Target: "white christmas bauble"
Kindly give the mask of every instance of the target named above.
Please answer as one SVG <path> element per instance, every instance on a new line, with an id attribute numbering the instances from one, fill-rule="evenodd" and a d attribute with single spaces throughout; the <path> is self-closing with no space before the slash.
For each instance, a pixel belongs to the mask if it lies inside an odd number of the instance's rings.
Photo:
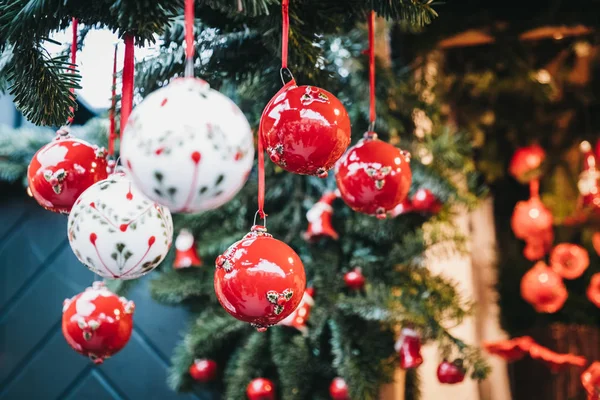
<path id="1" fill-rule="evenodd" d="M 138 278 L 157 267 L 166 255 L 172 243 L 173 225 L 170 210 L 149 199 L 135 187 L 123 173 L 117 173 L 91 186 L 80 195 L 72 209 L 68 219 L 68 236 L 71 247 L 78 259 L 95 273 L 105 278 L 126 280 Z"/>
<path id="2" fill-rule="evenodd" d="M 232 199 L 244 185 L 252 167 L 254 156 L 254 142 L 250 126 L 240 109 L 227 97 L 212 88 L 203 80 L 192 78 L 181 78 L 175 80 L 167 86 L 152 93 L 134 109 L 128 121 L 121 143 L 121 157 L 135 184 L 146 196 L 176 212 L 192 213 L 217 208 Z"/>

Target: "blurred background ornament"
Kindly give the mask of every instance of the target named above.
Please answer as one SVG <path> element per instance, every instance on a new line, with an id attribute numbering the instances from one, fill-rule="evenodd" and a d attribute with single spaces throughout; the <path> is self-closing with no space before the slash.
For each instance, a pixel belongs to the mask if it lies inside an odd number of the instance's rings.
<path id="1" fill-rule="evenodd" d="M 308 241 L 315 241 L 323 237 L 327 237 L 336 240 L 340 237 L 334 229 L 332 225 L 333 208 L 332 205 L 337 197 L 336 192 L 328 192 L 323 194 L 320 200 L 312 206 L 305 216 L 309 222 L 307 230 L 303 235 L 304 239 Z"/>
<path id="2" fill-rule="evenodd" d="M 548 313 L 554 313 L 562 308 L 568 296 L 567 290 L 560 275 L 542 261 L 538 261 L 523 277 L 521 281 L 521 295 L 525 301 L 532 305 L 537 312 Z"/>
<path id="3" fill-rule="evenodd" d="M 562 277 L 565 279 L 575 279 L 581 276 L 588 267 L 590 262 L 588 253 L 586 249 L 578 245 L 567 243 L 560 243 L 553 248 L 550 254 L 550 267 Z"/>
<path id="4" fill-rule="evenodd" d="M 180 231 L 175 241 L 175 259 L 173 264 L 173 268 L 178 269 L 190 267 L 199 267 L 203 265 L 203 263 L 197 252 L 195 239 L 192 233 L 187 229 L 183 228 Z"/>
<path id="5" fill-rule="evenodd" d="M 421 354 L 421 338 L 417 331 L 409 327 L 404 327 L 401 331 L 400 336 L 396 342 L 394 347 L 399 357 L 399 366 L 403 369 L 411 369 L 416 368 L 422 364 L 424 360 Z"/>
<path id="6" fill-rule="evenodd" d="M 314 305 L 314 289 L 311 287 L 307 287 L 305 291 L 302 300 L 296 310 L 287 317 L 280 322 L 279 321 L 279 325 L 289 326 L 297 329 L 301 332 L 306 336 L 308 333 L 308 329 L 306 324 L 309 318 L 311 310 Z"/>

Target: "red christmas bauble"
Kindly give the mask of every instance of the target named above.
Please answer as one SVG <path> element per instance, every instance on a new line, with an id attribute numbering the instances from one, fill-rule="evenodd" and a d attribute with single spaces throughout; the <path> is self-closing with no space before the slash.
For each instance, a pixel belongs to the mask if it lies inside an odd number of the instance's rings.
<path id="1" fill-rule="evenodd" d="M 428 189 L 418 189 L 414 195 L 411 199 L 412 210 L 416 212 L 436 214 L 441 210 L 442 204 L 436 196 Z"/>
<path id="2" fill-rule="evenodd" d="M 527 183 L 534 179 L 538 179 L 541 175 L 541 168 L 546 156 L 544 149 L 538 145 L 529 145 L 531 146 L 522 147 L 516 150 L 510 162 L 509 169 L 510 174 L 521 183 Z"/>
<path id="3" fill-rule="evenodd" d="M 265 147 L 271 160 L 282 168 L 293 173 L 323 177 L 327 176 L 327 172 L 342 155 L 350 143 L 351 129 L 349 117 L 342 103 L 330 93 L 322 89 L 312 86 L 299 86 L 292 80 L 285 85 L 270 101 L 265 107 L 260 122 L 261 136 Z"/>
<path id="4" fill-rule="evenodd" d="M 600 273 L 595 273 L 592 277 L 589 285 L 587 289 L 586 294 L 589 300 L 595 305 L 600 308 Z"/>
<path id="5" fill-rule="evenodd" d="M 333 400 L 350 400 L 349 394 L 348 387 L 344 379 L 340 377 L 335 377 L 332 381 L 330 385 L 329 390 L 330 395 Z"/>
<path id="6" fill-rule="evenodd" d="M 216 378 L 217 374 L 217 364 L 215 361 L 207 359 L 198 359 L 190 366 L 189 371 L 190 376 L 195 380 L 204 383 L 212 381 Z"/>
<path id="7" fill-rule="evenodd" d="M 33 196 L 42 207 L 53 212 L 69 213 L 73 205 L 82 192 L 98 181 L 105 179 L 108 175 L 108 166 L 104 149 L 93 146 L 82 140 L 70 137 L 65 130 L 65 135 L 60 134 L 51 142 L 45 145 L 36 152 L 29 165 L 27 174 L 29 187 Z"/>
<path id="8" fill-rule="evenodd" d="M 522 239 L 534 238 L 540 234 L 552 228 L 553 218 L 551 212 L 547 209 L 539 198 L 540 197 L 533 197 L 528 200 L 518 202 L 514 210 L 511 220 L 511 226 L 516 237 Z"/>
<path id="9" fill-rule="evenodd" d="M 437 377 L 439 382 L 443 384 L 455 384 L 459 383 L 463 381 L 465 377 L 465 370 L 462 363 L 462 360 L 455 360 L 454 362 L 450 362 L 445 360 L 439 364 L 437 371 Z"/>
<path id="10" fill-rule="evenodd" d="M 537 261 L 544 257 L 551 249 L 554 238 L 554 233 L 551 228 L 540 232 L 535 236 L 530 236 L 525 238 L 526 244 L 523 253 L 526 258 L 531 261 Z"/>
<path id="11" fill-rule="evenodd" d="M 246 393 L 249 400 L 275 400 L 275 391 L 274 384 L 270 380 L 263 378 L 257 378 L 252 380 L 247 387 Z"/>
<path id="12" fill-rule="evenodd" d="M 581 380 L 582 384 L 588 395 L 588 400 L 600 400 L 600 362 L 595 361 L 581 374 Z"/>
<path id="13" fill-rule="evenodd" d="M 375 216 L 382 219 L 405 199 L 410 188 L 412 177 L 409 161 L 410 155 L 388 143 L 378 140 L 376 134 L 369 133 L 346 153 L 336 165 L 336 182 L 342 198 L 349 207 L 356 211 Z"/>
<path id="14" fill-rule="evenodd" d="M 293 312 L 301 302 L 306 286 L 306 279 L 303 263 L 293 249 L 283 242 L 273 238 L 263 226 L 254 226 L 251 231 L 241 240 L 233 244 L 221 255 L 217 258 L 214 279 L 214 285 L 217 298 L 226 311 L 236 318 L 249 323 L 261 331 L 281 321 Z"/>
<path id="15" fill-rule="evenodd" d="M 347 287 L 352 290 L 360 290 L 364 288 L 365 282 L 365 278 L 362 273 L 360 268 L 356 268 L 344 274 L 344 280 Z"/>
<path id="16" fill-rule="evenodd" d="M 562 279 L 555 271 L 546 265 L 543 261 L 539 261 L 524 275 L 521 281 L 521 295 L 523 299 L 532 305 L 537 312 L 549 313 L 553 313 L 559 310 L 564 304 L 567 299 L 568 295 L 566 288 Z"/>
<path id="17" fill-rule="evenodd" d="M 64 301 L 62 323 L 63 334 L 69 345 L 76 351 L 89 357 L 94 363 L 99 364 L 122 349 L 128 343 L 133 327 L 132 315 L 134 310 L 134 303 L 116 295 L 107 289 L 102 282 L 94 282 L 93 286 L 88 288 L 84 292 Z"/>
<path id="18" fill-rule="evenodd" d="M 403 369 L 409 369 L 416 368 L 421 365 L 424 361 L 420 352 L 421 348 L 421 342 L 419 334 L 414 329 L 406 327 L 401 330 L 400 338 L 396 342 L 394 347 L 399 357 L 400 367 Z"/>
<path id="19" fill-rule="evenodd" d="M 582 275 L 584 271 L 588 268 L 590 260 L 587 250 L 580 246 L 574 244 L 562 243 L 554 247 L 550 255 L 550 265 L 552 269 L 565 279 L 575 279 Z"/>

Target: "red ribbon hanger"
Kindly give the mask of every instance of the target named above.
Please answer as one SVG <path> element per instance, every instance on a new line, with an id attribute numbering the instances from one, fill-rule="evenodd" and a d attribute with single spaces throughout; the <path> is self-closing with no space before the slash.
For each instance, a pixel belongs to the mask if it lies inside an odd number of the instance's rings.
<path id="1" fill-rule="evenodd" d="M 71 64 L 70 68 L 72 71 L 72 73 L 75 73 L 76 67 L 76 59 L 78 44 L 78 20 L 73 17 L 72 20 L 72 31 L 71 54 Z M 70 114 L 71 114 L 68 118 L 67 122 L 70 126 L 74 118 L 74 107 L 70 107 Z M 70 91 L 74 96 L 75 89 L 71 87 Z M 75 98 L 75 96 L 72 97 Z"/>
<path id="2" fill-rule="evenodd" d="M 184 16 L 185 30 L 185 39 L 186 47 L 185 52 L 186 56 L 185 69 L 185 77 L 194 77 L 194 6 L 194 0 L 185 0 Z"/>
<path id="3" fill-rule="evenodd" d="M 126 33 L 124 36 L 125 49 L 122 79 L 121 117 L 120 122 L 120 134 L 123 136 L 127 122 L 132 109 L 133 97 L 134 73 L 134 38 L 132 34 Z"/>
<path id="4" fill-rule="evenodd" d="M 116 124 L 115 120 L 116 98 L 116 91 L 117 69 L 117 55 L 118 45 L 115 45 L 114 53 L 113 66 L 112 84 L 111 91 L 111 107 L 109 111 L 109 133 L 108 150 L 108 154 L 112 156 L 114 153 L 114 142 L 116 138 Z"/>
<path id="5" fill-rule="evenodd" d="M 375 81 L 375 50 L 374 46 L 375 42 L 375 37 L 374 33 L 375 25 L 375 12 L 371 11 L 369 16 L 368 23 L 368 28 L 369 48 L 368 52 L 369 58 L 369 69 L 370 91 L 370 113 L 369 118 L 370 122 L 369 127 L 369 131 L 374 131 L 375 122 L 376 118 L 376 104 Z"/>

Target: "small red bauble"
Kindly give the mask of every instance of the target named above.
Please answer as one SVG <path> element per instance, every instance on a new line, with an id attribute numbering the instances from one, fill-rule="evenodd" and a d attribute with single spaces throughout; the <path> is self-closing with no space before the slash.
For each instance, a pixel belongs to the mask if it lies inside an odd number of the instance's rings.
<path id="1" fill-rule="evenodd" d="M 582 275 L 589 265 L 589 256 L 587 250 L 580 246 L 574 244 L 562 243 L 554 247 L 550 255 L 550 265 L 552 269 L 565 279 L 575 279 Z"/>
<path id="2" fill-rule="evenodd" d="M 344 276 L 344 280 L 347 287 L 352 290 L 360 290 L 364 288 L 365 282 L 365 277 L 363 276 L 360 268 L 356 268 L 351 271 L 347 272 Z"/>
<path id="3" fill-rule="evenodd" d="M 527 183 L 534 179 L 538 179 L 541 175 L 541 168 L 546 156 L 544 149 L 538 145 L 532 145 L 530 146 L 522 147 L 516 150 L 510 162 L 509 171 L 511 175 L 521 183 Z"/>
<path id="4" fill-rule="evenodd" d="M 439 212 L 442 208 L 442 204 L 436 196 L 428 189 L 418 189 L 414 195 L 411 199 L 412 210 L 416 212 L 425 213 L 435 214 Z"/>
<path id="5" fill-rule="evenodd" d="M 459 383 L 463 381 L 465 377 L 465 370 L 463 366 L 462 360 L 458 359 L 453 362 L 450 362 L 445 360 L 438 366 L 437 373 L 438 381 L 443 384 L 455 384 Z"/>
<path id="6" fill-rule="evenodd" d="M 537 312 L 549 313 L 553 313 L 559 310 L 564 304 L 567 299 L 568 295 L 566 288 L 562 279 L 555 271 L 546 265 L 543 261 L 539 261 L 524 275 L 521 281 L 521 295 L 523 299 L 532 305 Z"/>
<path id="7" fill-rule="evenodd" d="M 586 294 L 589 300 L 595 305 L 600 308 L 600 273 L 595 273 L 592 277 L 589 285 L 587 289 Z"/>
<path id="8" fill-rule="evenodd" d="M 190 366 L 189 371 L 190 376 L 196 381 L 204 383 L 212 381 L 216 378 L 217 374 L 217 364 L 215 361 L 207 359 L 198 359 Z"/>
<path id="9" fill-rule="evenodd" d="M 588 395 L 588 400 L 596 400 L 600 399 L 600 362 L 593 362 L 581 375 L 581 380 L 582 384 Z"/>
<path id="10" fill-rule="evenodd" d="M 521 201 L 516 204 L 511 221 L 511 226 L 516 237 L 522 239 L 526 240 L 532 237 L 535 237 L 544 232 L 552 228 L 553 218 L 551 213 L 544 205 L 537 195 L 526 201 Z"/>
<path id="11" fill-rule="evenodd" d="M 79 195 L 93 184 L 108 177 L 106 154 L 103 148 L 99 148 L 79 139 L 73 138 L 68 135 L 68 131 L 62 129 L 53 141 L 45 145 L 36 152 L 29 165 L 27 174 L 29 187 L 33 196 L 41 206 L 50 211 L 68 214 Z"/>
<path id="12" fill-rule="evenodd" d="M 116 295 L 108 290 L 102 282 L 94 282 L 93 286 L 88 288 L 84 292 L 64 301 L 62 323 L 63 334 L 69 345 L 76 351 L 87 356 L 96 364 L 100 364 L 107 358 L 121 350 L 128 342 L 132 332 L 133 324 L 132 316 L 134 309 L 134 303 Z"/>
<path id="13" fill-rule="evenodd" d="M 293 79 L 285 85 L 270 101 L 266 106 L 263 112 L 260 123 L 261 135 L 265 148 L 271 160 L 282 168 L 293 173 L 323 177 L 327 176 L 327 172 L 342 155 L 350 143 L 351 129 L 349 117 L 342 103 L 330 93 L 322 89 L 311 86 L 297 86 Z"/>
<path id="14" fill-rule="evenodd" d="M 301 302 L 306 286 L 306 279 L 303 265 L 298 255 L 287 244 L 272 237 L 263 226 L 256 225 L 243 239 L 233 244 L 221 255 L 217 258 L 214 279 L 214 285 L 217 298 L 226 311 L 236 318 L 249 323 L 260 331 L 281 321 L 293 312 Z"/>
<path id="15" fill-rule="evenodd" d="M 333 400 L 350 400 L 348 389 L 348 387 L 344 379 L 340 377 L 335 377 L 330 385 L 329 390 L 330 395 Z"/>
<path id="16" fill-rule="evenodd" d="M 275 391 L 274 384 L 270 380 L 263 378 L 257 378 L 252 380 L 247 387 L 246 393 L 249 400 L 275 400 Z"/>
<path id="17" fill-rule="evenodd" d="M 424 362 L 420 352 L 421 348 L 421 342 L 419 334 L 412 328 L 406 327 L 402 329 L 399 339 L 395 342 L 395 350 L 398 354 L 401 368 L 406 369 L 416 368 Z"/>
<path id="18" fill-rule="evenodd" d="M 382 219 L 386 217 L 388 212 L 392 212 L 406 197 L 410 188 L 412 177 L 410 166 L 410 155 L 390 144 L 377 139 L 377 134 L 369 133 L 346 153 L 336 165 L 336 182 L 342 198 L 349 207 L 356 211 L 375 216 Z"/>

